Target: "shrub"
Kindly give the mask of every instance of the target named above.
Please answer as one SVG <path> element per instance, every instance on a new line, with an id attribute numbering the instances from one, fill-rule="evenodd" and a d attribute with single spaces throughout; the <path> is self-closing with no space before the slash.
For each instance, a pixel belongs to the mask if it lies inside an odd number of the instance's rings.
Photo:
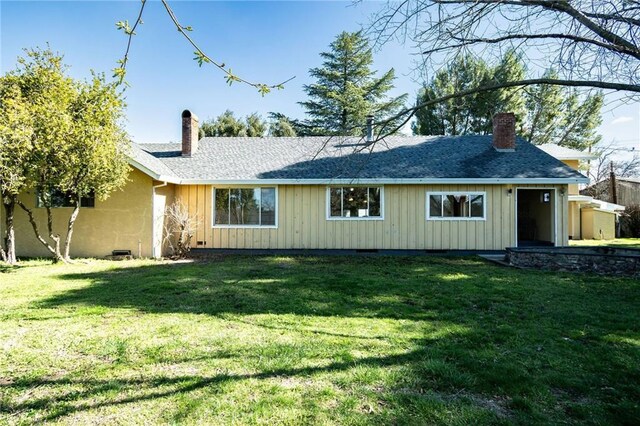
<path id="1" fill-rule="evenodd" d="M 186 257 L 191 248 L 191 241 L 200 223 L 197 216 L 189 214 L 188 210 L 181 202 L 176 202 L 166 207 L 165 214 L 165 241 L 171 253 L 171 258 L 178 259 Z"/>
<path id="2" fill-rule="evenodd" d="M 631 205 L 626 207 L 624 211 L 620 217 L 621 229 L 621 233 L 623 237 L 640 238 L 640 205 Z"/>

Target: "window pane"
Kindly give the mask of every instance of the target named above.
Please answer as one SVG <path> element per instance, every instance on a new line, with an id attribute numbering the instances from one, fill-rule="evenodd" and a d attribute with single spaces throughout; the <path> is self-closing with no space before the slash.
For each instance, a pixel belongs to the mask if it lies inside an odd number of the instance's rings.
<path id="1" fill-rule="evenodd" d="M 229 189 L 215 189 L 215 224 L 229 224 Z"/>
<path id="2" fill-rule="evenodd" d="M 87 196 L 81 198 L 81 207 L 88 207 L 92 208 L 95 207 L 95 194 L 92 190 Z"/>
<path id="3" fill-rule="evenodd" d="M 242 216 L 242 212 L 241 195 L 240 189 L 230 189 L 229 195 L 230 207 L 230 224 L 242 224 L 241 220 Z"/>
<path id="4" fill-rule="evenodd" d="M 430 195 L 429 206 L 429 213 L 430 217 L 441 217 L 442 215 L 442 196 L 440 195 Z"/>
<path id="5" fill-rule="evenodd" d="M 470 217 L 469 210 L 469 199 L 468 195 L 460 195 L 455 197 L 457 204 L 454 209 L 454 213 L 456 217 Z"/>
<path id="6" fill-rule="evenodd" d="M 451 195 L 447 195 L 442 197 L 443 211 L 443 217 L 454 217 L 454 215 L 455 197 Z"/>
<path id="7" fill-rule="evenodd" d="M 66 195 L 66 194 L 58 190 L 53 190 L 51 193 L 51 198 L 50 202 L 51 202 L 50 206 L 53 207 L 70 207 L 71 203 L 70 199 Z"/>
<path id="8" fill-rule="evenodd" d="M 275 217 L 276 211 L 275 207 L 276 203 L 275 188 L 261 188 L 261 225 L 275 225 Z"/>
<path id="9" fill-rule="evenodd" d="M 342 192 L 342 188 L 330 188 L 330 216 L 334 217 L 338 217 L 342 216 L 341 207 Z"/>
<path id="10" fill-rule="evenodd" d="M 366 217 L 368 213 L 367 210 L 367 188 L 359 187 L 353 187 L 349 188 L 343 188 L 343 217 Z"/>
<path id="11" fill-rule="evenodd" d="M 471 196 L 471 217 L 480 217 L 480 218 L 484 217 L 484 196 L 482 195 L 473 195 L 475 196 Z"/>
<path id="12" fill-rule="evenodd" d="M 381 215 L 381 187 L 370 187 L 369 190 L 369 216 L 380 217 Z"/>
<path id="13" fill-rule="evenodd" d="M 443 197 L 443 217 L 469 217 L 469 200 L 467 195 L 447 195 Z"/>
<path id="14" fill-rule="evenodd" d="M 250 189 L 239 189 L 240 194 L 239 209 L 240 212 L 238 222 L 239 224 L 250 225 L 259 225 L 260 188 L 252 188 Z"/>

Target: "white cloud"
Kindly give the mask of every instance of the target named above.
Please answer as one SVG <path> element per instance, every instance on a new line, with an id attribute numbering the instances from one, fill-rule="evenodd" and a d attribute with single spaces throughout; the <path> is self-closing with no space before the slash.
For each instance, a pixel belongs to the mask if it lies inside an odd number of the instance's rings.
<path id="1" fill-rule="evenodd" d="M 634 121 L 634 118 L 630 116 L 622 116 L 613 120 L 611 123 L 613 125 L 631 122 Z"/>

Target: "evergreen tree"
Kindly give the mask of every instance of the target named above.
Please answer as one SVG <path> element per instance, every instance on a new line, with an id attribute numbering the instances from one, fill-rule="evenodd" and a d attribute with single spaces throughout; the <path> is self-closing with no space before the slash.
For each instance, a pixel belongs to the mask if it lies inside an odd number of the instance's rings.
<path id="1" fill-rule="evenodd" d="M 601 138 L 595 131 L 601 122 L 600 112 L 603 102 L 602 94 L 582 96 L 576 90 L 559 86 L 540 85 L 529 87 L 527 91 L 516 88 L 509 88 L 453 99 L 424 108 L 417 112 L 413 130 L 415 134 L 438 135 L 488 134 L 492 132 L 492 116 L 498 112 L 513 112 L 516 116 L 518 134 L 535 144 L 553 143 L 581 150 L 585 150 L 599 142 Z M 437 73 L 432 81 L 420 90 L 417 97 L 417 104 L 469 88 L 525 78 L 525 67 L 519 55 L 510 50 L 494 68 L 482 61 L 469 56 L 460 57 L 445 69 Z M 557 74 L 552 70 L 545 73 L 545 78 L 557 78 Z"/>
<path id="2" fill-rule="evenodd" d="M 278 137 L 295 137 L 297 134 L 289 118 L 282 114 L 274 113 L 270 113 L 271 120 L 269 126 L 269 136 Z"/>
<path id="3" fill-rule="evenodd" d="M 563 88 L 559 86 L 541 85 L 528 88 L 526 96 L 527 118 L 523 136 L 529 141 L 533 143 L 540 144 L 551 143 L 559 139 L 559 135 L 562 115 L 558 113 L 562 110 L 563 104 Z M 557 78 L 556 72 L 551 71 L 547 71 L 544 77 L 553 78 Z"/>
<path id="4" fill-rule="evenodd" d="M 208 120 L 202 123 L 200 127 L 199 134 L 200 137 L 241 137 L 247 135 L 247 125 L 243 121 L 238 119 L 231 110 L 227 110 L 214 120 Z"/>
<path id="5" fill-rule="evenodd" d="M 599 93 L 582 98 L 577 90 L 573 89 L 564 89 L 567 93 L 563 113 L 563 122 L 561 128 L 563 131 L 556 143 L 560 145 L 575 149 L 584 151 L 597 144 L 601 141 L 602 137 L 597 133 L 597 129 L 602 121 L 601 114 L 601 110 L 604 100 L 603 95 Z"/>
<path id="6" fill-rule="evenodd" d="M 530 87 L 525 96 L 526 105 L 528 110 L 523 135 L 528 140 L 535 144 L 553 143 L 575 149 L 586 150 L 600 142 L 601 137 L 597 132 L 597 128 L 601 123 L 601 110 L 603 103 L 603 95 L 599 93 L 583 97 L 574 89 L 557 86 L 542 85 Z M 550 78 L 557 78 L 557 73 L 552 70 L 544 74 Z"/>
<path id="7" fill-rule="evenodd" d="M 522 122 L 525 113 L 524 102 L 518 89 L 503 89 L 492 92 L 479 93 L 461 98 L 455 98 L 425 108 L 416 114 L 417 120 L 413 126 L 414 133 L 419 134 L 440 135 L 487 134 L 492 132 L 492 118 L 495 113 L 502 111 L 515 112 L 518 122 Z M 418 94 L 417 101 L 419 103 L 482 85 L 521 78 L 524 74 L 524 67 L 519 57 L 512 52 L 508 52 L 495 67 L 491 67 L 485 62 L 470 55 L 460 56 L 446 68 L 437 73 L 431 83 L 423 88 Z"/>
<path id="8" fill-rule="evenodd" d="M 260 137 L 264 136 L 267 130 L 267 124 L 257 113 L 253 113 L 246 117 L 246 135 L 250 137 Z"/>
<path id="9" fill-rule="evenodd" d="M 313 133 L 318 132 L 323 134 L 346 135 L 363 135 L 367 115 L 373 115 L 376 121 L 381 121 L 395 114 L 403 108 L 407 95 L 390 98 L 386 95 L 394 86 L 395 73 L 392 68 L 378 78 L 375 77 L 377 71 L 372 70 L 373 56 L 367 40 L 359 30 L 355 33 L 341 32 L 330 45 L 330 51 L 320 54 L 324 61 L 321 67 L 310 69 L 310 75 L 316 79 L 315 83 L 303 86 L 310 99 L 299 103 L 304 107 L 309 118 L 303 125 Z M 391 122 L 384 128 L 388 131 L 392 129 L 396 122 Z"/>

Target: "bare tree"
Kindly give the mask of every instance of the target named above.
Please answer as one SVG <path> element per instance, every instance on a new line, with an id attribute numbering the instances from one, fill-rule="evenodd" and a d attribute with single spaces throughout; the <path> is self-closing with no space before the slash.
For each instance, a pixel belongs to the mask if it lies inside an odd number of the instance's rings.
<path id="1" fill-rule="evenodd" d="M 593 153 L 599 157 L 589 164 L 588 176 L 593 184 L 584 190 L 586 194 L 598 199 L 609 199 L 611 189 L 611 185 L 607 182 L 610 178 L 612 164 L 615 177 L 632 177 L 640 174 L 640 154 L 634 152 L 624 158 L 614 158 L 617 153 L 619 153 L 619 148 L 615 147 L 614 142 L 609 144 L 598 146 Z"/>
<path id="2" fill-rule="evenodd" d="M 177 201 L 166 207 L 165 211 L 164 226 L 164 242 L 170 250 L 172 258 L 177 259 L 184 258 L 189 252 L 191 248 L 191 241 L 201 223 L 197 215 L 191 215 L 186 207 L 181 202 Z"/>
<path id="3" fill-rule="evenodd" d="M 459 92 L 453 95 L 459 97 L 506 87 L 519 87 L 540 84 L 606 89 L 625 92 L 632 100 L 640 98 L 640 1 L 631 0 L 404 0 L 399 2 L 389 2 L 373 19 L 370 32 L 377 43 L 383 43 L 395 37 L 410 42 L 419 48 L 419 71 L 428 76 L 459 55 L 469 53 L 490 58 L 501 57 L 509 48 L 524 52 L 529 67 L 543 72 L 551 68 L 558 72 L 557 79 L 543 75 L 539 78 L 508 82 L 489 82 L 484 86 Z M 403 112 L 409 121 L 414 112 L 427 104 L 419 104 Z M 431 99 L 429 105 L 445 99 Z"/>

